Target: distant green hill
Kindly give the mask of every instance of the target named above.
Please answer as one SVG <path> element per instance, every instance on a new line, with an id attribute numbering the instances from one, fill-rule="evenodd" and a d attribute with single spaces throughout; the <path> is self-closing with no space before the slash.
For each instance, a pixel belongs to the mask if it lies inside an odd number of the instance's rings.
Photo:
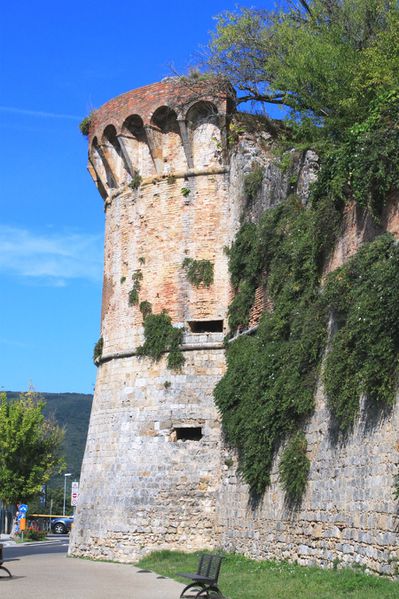
<path id="1" fill-rule="evenodd" d="M 59 425 L 65 428 L 65 436 L 63 444 L 64 457 L 67 465 L 65 471 L 72 473 L 74 479 L 78 480 L 88 431 L 89 420 L 93 397 L 91 394 L 68 393 L 40 393 L 39 395 L 46 401 L 45 414 L 54 418 Z M 6 391 L 7 399 L 15 399 L 19 397 L 20 392 Z M 63 475 L 52 478 L 52 484 L 57 485 L 63 480 Z"/>

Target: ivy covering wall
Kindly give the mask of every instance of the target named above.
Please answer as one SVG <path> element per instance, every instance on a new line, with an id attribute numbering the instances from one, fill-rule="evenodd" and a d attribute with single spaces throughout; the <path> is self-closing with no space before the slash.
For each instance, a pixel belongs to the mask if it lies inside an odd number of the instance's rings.
<path id="1" fill-rule="evenodd" d="M 263 287 L 273 306 L 272 310 L 264 312 L 255 335 L 242 335 L 227 344 L 227 372 L 215 388 L 215 401 L 221 412 L 226 441 L 238 451 L 240 472 L 248 484 L 253 497 L 261 496 L 269 484 L 272 464 L 278 450 L 284 445 L 280 466 L 280 480 L 289 503 L 299 503 L 305 489 L 309 466 L 303 429 L 314 411 L 314 396 L 319 377 L 323 380 L 331 415 L 342 435 L 347 434 L 356 421 L 361 395 L 376 409 L 393 405 L 397 381 L 399 348 L 399 320 L 397 316 L 397 302 L 399 295 L 399 247 L 391 235 L 385 234 L 362 246 L 354 257 L 323 280 L 323 266 L 340 232 L 343 205 L 328 194 L 314 198 L 310 206 L 304 207 L 294 195 L 283 204 L 265 213 L 258 224 L 243 223 L 229 252 L 229 265 L 232 283 L 237 292 L 229 308 L 229 323 L 232 335 L 248 326 L 249 314 L 258 286 Z M 321 367 L 328 341 L 328 352 L 322 373 Z"/>

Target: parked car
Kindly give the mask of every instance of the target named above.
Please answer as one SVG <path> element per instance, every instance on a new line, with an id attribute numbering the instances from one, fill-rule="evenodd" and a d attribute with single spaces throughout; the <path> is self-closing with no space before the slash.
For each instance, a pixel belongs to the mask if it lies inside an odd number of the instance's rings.
<path id="1" fill-rule="evenodd" d="M 51 520 L 51 531 L 56 534 L 65 534 L 69 532 L 71 528 L 74 519 L 73 516 L 70 517 L 67 516 L 55 518 Z"/>

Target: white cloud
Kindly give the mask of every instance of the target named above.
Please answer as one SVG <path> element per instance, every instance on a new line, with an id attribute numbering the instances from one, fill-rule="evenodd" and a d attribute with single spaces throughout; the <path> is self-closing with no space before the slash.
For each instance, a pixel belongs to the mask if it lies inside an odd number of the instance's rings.
<path id="1" fill-rule="evenodd" d="M 101 235 L 78 233 L 44 233 L 38 234 L 22 228 L 0 225 L 0 273 L 21 277 L 27 281 L 55 286 L 65 286 L 70 279 L 85 279 L 96 283 L 101 281 L 103 264 L 103 239 Z"/>
<path id="2" fill-rule="evenodd" d="M 57 113 L 42 111 L 26 109 L 21 109 L 16 107 L 8 106 L 4 106 L 0 105 L 0 112 L 4 112 L 9 113 L 21 115 L 32 116 L 42 118 L 48 118 L 63 119 L 79 121 L 82 119 L 77 116 L 73 115 Z"/>

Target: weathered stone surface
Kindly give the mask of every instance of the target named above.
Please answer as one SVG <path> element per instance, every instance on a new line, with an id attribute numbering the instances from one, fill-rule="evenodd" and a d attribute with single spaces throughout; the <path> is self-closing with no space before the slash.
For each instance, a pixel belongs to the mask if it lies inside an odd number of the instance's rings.
<path id="1" fill-rule="evenodd" d="M 275 464 L 270 485 L 257 509 L 250 507 L 248 489 L 237 474 L 237 456 L 223 442 L 219 416 L 213 401 L 213 387 L 226 370 L 222 341 L 226 328 L 227 308 L 232 295 L 225 249 L 234 239 L 243 212 L 253 221 L 294 191 L 306 205 L 311 184 L 317 175 L 318 159 L 314 153 L 292 154 L 292 166 L 284 173 L 272 149 L 270 134 L 241 134 L 237 143 L 226 151 L 226 102 L 220 97 L 211 104 L 174 105 L 176 82 L 166 81 L 131 92 L 109 102 L 96 113 L 90 137 L 90 171 L 106 204 L 106 222 L 102 330 L 104 341 L 103 360 L 98 370 L 93 408 L 82 472 L 80 501 L 69 550 L 74 554 L 129 562 L 154 549 L 191 549 L 219 547 L 259 558 L 275 558 L 325 566 L 356 563 L 375 573 L 394 575 L 399 558 L 397 507 L 391 491 L 399 460 L 399 405 L 380 420 L 370 422 L 364 411 L 353 434 L 342 445 L 334 442 L 322 387 L 316 393 L 316 410 L 306 429 L 311 467 L 307 490 L 301 507 L 293 513 L 286 507 Z M 137 306 L 129 306 L 128 297 L 136 270 L 143 274 L 138 299 L 150 301 L 155 313 L 166 309 L 175 325 L 185 327 L 183 350 L 187 362 L 179 374 L 167 369 L 165 355 L 158 364 L 134 354 L 143 341 L 142 316 Z M 385 228 L 399 237 L 399 220 L 396 197 L 391 199 L 378 226 L 355 206 L 347 206 L 343 232 L 325 272 L 340 266 L 361 244 Z M 214 283 L 208 288 L 190 286 L 181 265 L 186 256 L 214 262 Z M 264 179 L 258 195 L 248 204 L 244 192 L 244 178 L 257 164 L 264 167 Z M 223 332 L 191 332 L 190 321 L 223 321 Z M 250 326 L 255 326 L 263 309 L 273 309 L 268 298 L 258 289 Z M 201 427 L 201 440 L 179 440 L 179 427 Z M 137 190 L 129 187 L 136 172 L 142 178 Z"/>

